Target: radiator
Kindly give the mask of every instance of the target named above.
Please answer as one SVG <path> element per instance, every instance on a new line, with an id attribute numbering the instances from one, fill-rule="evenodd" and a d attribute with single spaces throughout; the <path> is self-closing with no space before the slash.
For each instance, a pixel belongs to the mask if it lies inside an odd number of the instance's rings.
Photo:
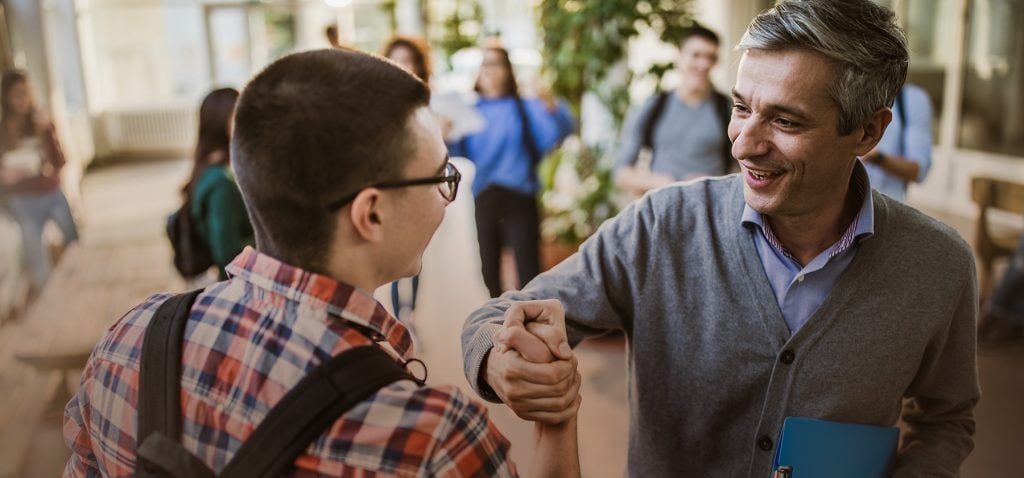
<path id="1" fill-rule="evenodd" d="M 194 147 L 197 124 L 197 111 L 191 107 L 164 107 L 166 108 L 112 110 L 102 113 L 101 119 L 109 153 L 115 155 L 137 153 L 172 152 L 184 152 Z"/>

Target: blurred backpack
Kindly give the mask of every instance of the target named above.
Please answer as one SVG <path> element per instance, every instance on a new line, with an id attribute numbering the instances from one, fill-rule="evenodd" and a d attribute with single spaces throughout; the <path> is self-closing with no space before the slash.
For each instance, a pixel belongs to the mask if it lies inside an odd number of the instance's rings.
<path id="1" fill-rule="evenodd" d="M 212 254 L 209 246 L 199 232 L 197 224 L 191 213 L 191 201 L 185 201 L 181 208 L 170 215 L 167 220 L 166 231 L 173 250 L 173 262 L 176 269 L 184 278 L 189 279 L 201 275 L 214 265 Z"/>

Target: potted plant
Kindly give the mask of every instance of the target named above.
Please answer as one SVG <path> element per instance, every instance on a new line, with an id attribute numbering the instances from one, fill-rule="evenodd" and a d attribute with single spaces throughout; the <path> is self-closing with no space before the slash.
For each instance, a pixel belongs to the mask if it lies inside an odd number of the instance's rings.
<path id="1" fill-rule="evenodd" d="M 654 30 L 664 42 L 675 43 L 683 29 L 692 24 L 691 1 L 623 0 L 539 0 L 539 22 L 543 37 L 543 55 L 545 59 L 545 74 L 555 95 L 567 99 L 579 118 L 583 96 L 587 93 L 595 95 L 612 116 L 612 135 L 619 129 L 629 106 L 629 85 L 635 75 L 625 64 L 629 41 L 643 29 Z M 542 265 L 546 269 L 569 255 L 606 220 L 619 211 L 615 186 L 605 153 L 599 146 L 583 144 L 578 138 L 569 138 L 540 165 L 542 214 Z M 644 74 L 659 78 L 671 65 L 652 65 Z"/>
<path id="2" fill-rule="evenodd" d="M 549 155 L 539 167 L 542 194 L 541 198 L 542 214 L 541 228 L 542 244 L 541 250 L 542 268 L 547 270 L 576 251 L 581 243 L 596 231 L 603 222 L 617 214 L 619 207 L 615 199 L 616 190 L 613 184 L 611 170 L 601 166 L 602 152 L 598 147 L 585 145 L 574 135 L 565 140 L 561 146 Z"/>

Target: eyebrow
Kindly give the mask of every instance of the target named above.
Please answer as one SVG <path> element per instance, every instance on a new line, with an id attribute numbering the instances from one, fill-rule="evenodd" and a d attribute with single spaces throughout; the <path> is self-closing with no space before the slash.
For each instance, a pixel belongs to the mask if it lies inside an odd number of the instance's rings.
<path id="1" fill-rule="evenodd" d="M 768 104 L 765 109 L 770 112 L 780 112 L 797 118 L 803 121 L 809 120 L 810 116 L 802 110 L 794 107 L 774 104 Z M 745 99 L 742 96 L 734 87 L 731 92 L 734 99 L 742 103 L 746 103 Z"/>

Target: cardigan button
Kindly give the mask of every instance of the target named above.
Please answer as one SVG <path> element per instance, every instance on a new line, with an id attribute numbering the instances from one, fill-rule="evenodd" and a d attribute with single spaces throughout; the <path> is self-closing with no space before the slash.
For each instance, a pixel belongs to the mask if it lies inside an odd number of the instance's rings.
<path id="1" fill-rule="evenodd" d="M 769 451 L 773 448 L 773 443 L 771 439 L 766 435 L 764 435 L 759 438 L 758 443 L 759 448 L 765 451 Z"/>
<path id="2" fill-rule="evenodd" d="M 793 363 L 795 359 L 795 353 L 791 350 L 785 350 L 780 356 L 780 362 L 787 365 Z"/>

